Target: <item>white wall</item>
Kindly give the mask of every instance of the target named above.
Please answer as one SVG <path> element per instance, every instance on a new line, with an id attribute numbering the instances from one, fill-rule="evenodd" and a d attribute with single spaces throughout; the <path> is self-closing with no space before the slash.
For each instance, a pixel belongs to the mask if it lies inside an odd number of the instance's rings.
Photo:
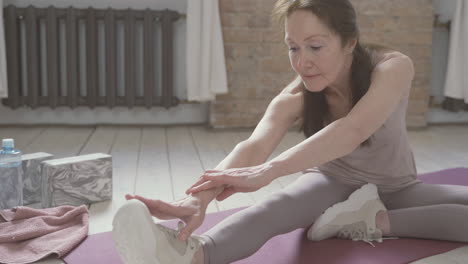
<path id="1" fill-rule="evenodd" d="M 450 20 L 453 19 L 456 7 L 456 0 L 433 0 L 433 5 L 435 13 L 440 15 L 439 19 L 440 19 L 441 22 L 445 22 Z"/>
<path id="2" fill-rule="evenodd" d="M 61 107 L 54 110 L 44 107 L 33 110 L 26 108 L 19 109 L 14 111 L 0 104 L 0 124 L 117 124 L 170 124 L 193 123 L 205 123 L 208 119 L 208 108 L 206 104 L 186 104 L 167 110 L 163 108 L 159 107 L 148 110 L 142 107 L 135 108 L 131 110 L 121 107 L 111 110 L 103 107 L 93 110 L 83 107 L 72 110 L 65 107 Z M 3 6 L 12 4 L 19 7 L 25 7 L 29 5 L 33 5 L 37 7 L 43 7 L 54 6 L 60 8 L 72 6 L 76 8 L 85 8 L 89 7 L 98 8 L 106 8 L 110 7 L 118 9 L 144 9 L 149 8 L 154 10 L 169 9 L 177 11 L 181 13 L 186 13 L 187 4 L 186 0 L 84 0 L 4 0 Z M 186 28 L 185 19 L 181 19 L 175 23 L 175 52 L 174 56 L 175 78 L 174 83 L 176 91 L 175 95 L 181 99 L 186 99 L 186 72 L 185 68 Z"/>
<path id="3" fill-rule="evenodd" d="M 447 67 L 448 52 L 449 46 L 449 31 L 445 28 L 436 27 L 433 32 L 432 63 L 431 95 L 434 96 L 434 103 L 441 103 L 444 98 L 443 92 Z M 439 14 L 439 21 L 444 23 L 453 19 L 456 7 L 456 0 L 433 0 L 433 5 L 435 14 Z"/>

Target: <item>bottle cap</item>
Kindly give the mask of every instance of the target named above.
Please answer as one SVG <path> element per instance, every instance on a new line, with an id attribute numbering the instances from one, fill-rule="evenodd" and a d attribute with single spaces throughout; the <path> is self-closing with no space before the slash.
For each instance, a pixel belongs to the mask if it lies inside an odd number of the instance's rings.
<path id="1" fill-rule="evenodd" d="M 2 142 L 2 147 L 5 148 L 10 149 L 14 149 L 14 140 L 10 138 L 11 139 L 3 139 Z"/>

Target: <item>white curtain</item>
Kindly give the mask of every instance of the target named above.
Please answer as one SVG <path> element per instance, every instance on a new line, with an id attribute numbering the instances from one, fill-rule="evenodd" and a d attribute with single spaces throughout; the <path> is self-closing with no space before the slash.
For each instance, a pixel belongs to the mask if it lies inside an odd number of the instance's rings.
<path id="1" fill-rule="evenodd" d="M 445 84 L 444 95 L 451 98 L 464 100 L 465 103 L 468 103 L 468 31 L 468 0 L 457 0 L 457 5 L 454 18 L 451 24 L 449 54 L 446 79 Z"/>
<path id="2" fill-rule="evenodd" d="M 210 101 L 215 99 L 215 94 L 228 93 L 226 67 L 224 53 L 224 45 L 221 26 L 218 0 L 187 0 L 188 4 L 187 9 L 187 79 L 188 101 Z"/>
<path id="3" fill-rule="evenodd" d="M 5 45 L 4 23 L 3 20 L 3 0 L 0 0 L 0 7 L 2 8 L 2 12 L 0 12 L 0 98 L 4 98 L 8 97 L 7 76 L 6 60 Z"/>

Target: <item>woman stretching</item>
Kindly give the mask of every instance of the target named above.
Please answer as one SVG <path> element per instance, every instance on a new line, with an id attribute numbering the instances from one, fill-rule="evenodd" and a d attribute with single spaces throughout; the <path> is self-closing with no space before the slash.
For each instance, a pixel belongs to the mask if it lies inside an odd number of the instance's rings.
<path id="1" fill-rule="evenodd" d="M 127 194 L 128 201 L 115 215 L 113 234 L 119 253 L 126 263 L 163 264 L 175 263 L 216 264 L 228 263 L 251 256 L 272 237 L 301 228 L 308 228 L 308 238 L 315 241 L 335 237 L 372 242 L 391 236 L 468 242 L 468 186 L 425 184 L 418 180 L 412 151 L 408 141 L 405 118 L 414 70 L 412 60 L 400 52 L 375 45 L 364 45 L 360 43 L 355 11 L 349 0 L 278 0 L 273 13 L 284 27 L 291 65 L 298 77 L 271 101 L 264 116 L 248 139 L 239 143 L 229 155 L 213 170 L 207 171 L 187 191 L 188 196 L 181 200 L 170 203 Z M 215 198 L 220 201 L 237 192 L 253 192 L 267 185 L 277 178 L 302 171 L 303 175 L 294 182 L 269 198 L 228 217 L 201 236 L 191 234 L 202 224 L 208 204 Z M 287 131 L 297 121 L 301 121 L 305 140 L 267 162 L 268 158 Z M 162 219 L 181 219 L 178 231 L 153 223 L 152 216 Z"/>

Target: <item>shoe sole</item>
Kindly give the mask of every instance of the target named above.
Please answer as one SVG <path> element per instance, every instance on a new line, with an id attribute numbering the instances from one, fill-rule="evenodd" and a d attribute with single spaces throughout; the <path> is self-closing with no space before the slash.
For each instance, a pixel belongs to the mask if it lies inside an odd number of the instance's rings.
<path id="1" fill-rule="evenodd" d="M 154 223 L 147 207 L 141 202 L 137 200 L 130 200 L 125 203 L 117 212 L 114 218 L 113 223 L 112 237 L 114 241 L 117 251 L 125 264 L 160 264 L 156 258 L 156 239 L 153 233 L 154 227 Z"/>
<path id="2" fill-rule="evenodd" d="M 311 229 L 311 232 L 308 233 L 308 238 L 315 241 L 319 241 L 312 238 L 312 233 L 324 227 L 328 223 L 332 222 L 339 214 L 347 213 L 359 210 L 369 201 L 373 199 L 379 199 L 377 192 L 377 186 L 373 185 L 366 185 L 362 186 L 359 190 L 352 193 L 347 200 L 336 204 L 326 210 L 314 223 Z M 365 192 L 361 191 L 365 187 Z"/>

